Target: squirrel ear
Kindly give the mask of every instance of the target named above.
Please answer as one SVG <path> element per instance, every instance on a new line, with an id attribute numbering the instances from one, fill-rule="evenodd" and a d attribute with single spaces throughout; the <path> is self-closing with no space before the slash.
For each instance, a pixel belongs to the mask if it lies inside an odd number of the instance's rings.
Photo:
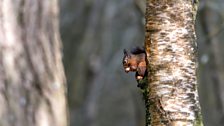
<path id="1" fill-rule="evenodd" d="M 126 56 L 128 54 L 126 49 L 124 49 L 123 52 Z"/>

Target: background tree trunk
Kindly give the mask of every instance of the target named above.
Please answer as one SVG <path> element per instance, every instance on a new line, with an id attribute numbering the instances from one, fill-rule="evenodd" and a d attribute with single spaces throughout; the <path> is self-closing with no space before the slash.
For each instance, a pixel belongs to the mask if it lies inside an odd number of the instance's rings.
<path id="1" fill-rule="evenodd" d="M 0 125 L 3 126 L 67 126 L 67 118 L 65 94 L 65 79 L 61 59 L 61 46 L 58 23 L 58 0 L 45 1 L 33 0 L 1 0 L 0 3 L 0 109 Z"/>
<path id="2" fill-rule="evenodd" d="M 150 105 L 149 108 L 151 116 L 151 126 L 165 126 L 170 125 L 174 126 L 195 125 L 204 125 L 202 124 L 198 94 L 198 87 L 197 83 L 196 70 L 197 66 L 196 53 L 197 52 L 196 47 L 195 23 L 195 19 L 197 8 L 196 3 L 192 3 L 192 0 L 180 0 L 176 1 L 172 0 L 171 1 L 157 0 L 147 0 L 146 9 L 146 35 L 145 42 L 147 55 L 148 67 L 149 77 L 148 75 L 149 84 L 148 88 L 149 92 Z"/>

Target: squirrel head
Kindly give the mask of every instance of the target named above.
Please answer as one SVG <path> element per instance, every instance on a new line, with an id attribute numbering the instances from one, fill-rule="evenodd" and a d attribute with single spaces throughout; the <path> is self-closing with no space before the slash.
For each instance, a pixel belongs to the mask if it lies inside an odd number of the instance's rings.
<path id="1" fill-rule="evenodd" d="M 124 55 L 123 60 L 123 66 L 125 70 L 125 72 L 128 72 L 133 71 L 131 72 L 137 71 L 139 63 L 144 62 L 145 62 L 145 52 L 144 48 L 136 47 L 132 49 L 131 52 L 128 52 L 125 48 L 123 51 Z"/>
<path id="2" fill-rule="evenodd" d="M 125 72 L 130 72 L 131 70 L 131 66 L 130 62 L 131 56 L 127 50 L 125 48 L 123 51 L 124 55 L 123 60 L 123 66 L 125 70 Z"/>
<path id="3" fill-rule="evenodd" d="M 146 70 L 145 52 L 144 48 L 136 47 L 134 48 L 130 51 L 130 52 L 125 49 L 123 50 L 124 56 L 122 61 L 124 69 L 126 73 L 131 72 L 136 72 L 136 75 L 135 76 L 137 81 L 142 80 L 146 74 L 147 73 Z"/>

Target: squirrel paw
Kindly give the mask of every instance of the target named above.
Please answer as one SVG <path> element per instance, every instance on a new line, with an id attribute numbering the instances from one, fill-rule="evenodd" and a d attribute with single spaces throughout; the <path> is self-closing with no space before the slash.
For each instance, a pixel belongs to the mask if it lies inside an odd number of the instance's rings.
<path id="1" fill-rule="evenodd" d="M 136 76 L 137 81 L 138 80 L 142 80 L 143 78 L 143 76 Z"/>

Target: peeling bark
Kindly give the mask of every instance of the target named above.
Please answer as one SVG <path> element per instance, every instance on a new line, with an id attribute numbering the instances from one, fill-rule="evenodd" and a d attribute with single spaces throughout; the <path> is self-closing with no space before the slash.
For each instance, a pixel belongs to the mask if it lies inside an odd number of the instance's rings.
<path id="1" fill-rule="evenodd" d="M 202 124 L 198 94 L 197 75 L 196 77 L 197 63 L 196 54 L 197 50 L 195 30 L 195 20 L 197 8 L 197 1 L 187 0 L 147 0 L 146 7 L 146 27 L 145 25 L 146 33 L 145 44 L 146 48 L 148 68 L 148 87 L 149 92 L 148 99 L 150 100 L 150 104 L 149 108 L 151 120 L 150 122 L 152 126 L 165 126 L 169 125 L 176 126 L 183 126 L 204 125 Z"/>
<path id="2" fill-rule="evenodd" d="M 0 125 L 3 126 L 67 126 L 67 118 L 65 94 L 65 79 L 62 65 L 61 48 L 58 24 L 58 0 L 47 1 L 23 0 L 1 0 L 0 3 L 0 109 Z"/>

